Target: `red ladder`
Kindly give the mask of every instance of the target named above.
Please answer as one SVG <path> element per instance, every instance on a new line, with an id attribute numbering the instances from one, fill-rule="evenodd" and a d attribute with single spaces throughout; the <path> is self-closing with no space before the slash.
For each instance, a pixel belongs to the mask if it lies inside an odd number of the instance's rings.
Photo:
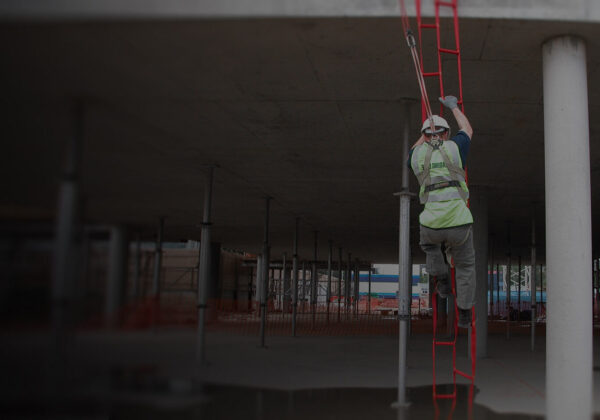
<path id="1" fill-rule="evenodd" d="M 442 57 L 443 54 L 455 55 L 457 59 L 458 93 L 458 102 L 464 114 L 464 107 L 462 89 L 462 74 L 457 5 L 457 0 L 444 1 L 440 0 L 435 0 L 435 23 L 424 23 L 421 14 L 421 0 L 415 0 L 417 24 L 418 25 L 419 51 L 418 63 L 415 55 L 414 40 L 405 8 L 404 0 L 400 0 L 403 27 L 413 58 L 421 91 L 422 101 L 422 120 L 428 118 L 431 111 L 424 80 L 428 78 L 438 77 L 440 96 L 445 97 L 444 91 Z M 471 381 L 468 401 L 472 402 L 476 365 L 476 342 L 475 311 L 472 307 L 471 340 L 471 373 L 469 374 L 456 368 L 456 343 L 458 335 L 458 308 L 456 304 L 456 290 L 455 271 L 453 266 L 451 270 L 452 290 L 454 298 L 454 309 L 455 313 L 453 327 L 453 335 L 452 339 L 445 341 L 437 339 L 437 296 L 434 292 L 432 301 L 433 309 L 433 392 L 434 402 L 438 399 L 456 399 L 456 375 L 461 376 Z M 437 346 L 452 346 L 452 353 L 453 393 L 438 393 L 436 381 L 436 350 Z M 423 65 L 422 35 L 424 30 L 430 30 L 435 28 L 437 44 L 437 60 L 438 66 L 437 71 L 425 71 Z M 440 21 L 440 7 L 452 8 L 455 43 L 454 48 L 446 48 L 441 46 Z M 443 115 L 443 105 L 440 105 L 440 115 Z M 455 400 L 451 406 L 455 407 Z"/>
<path id="2" fill-rule="evenodd" d="M 442 59 L 442 54 L 448 54 L 457 56 L 457 71 L 459 87 L 459 92 L 458 103 L 464 113 L 464 107 L 462 90 L 462 72 L 460 46 L 459 29 L 457 6 L 457 0 L 445 1 L 435 0 L 435 23 L 423 23 L 421 12 L 421 0 L 415 0 L 418 31 L 420 58 L 420 66 L 423 70 L 423 61 L 422 34 L 424 29 L 436 29 L 437 51 L 437 57 L 438 67 L 437 71 L 429 72 L 422 71 L 423 78 L 437 77 L 439 81 L 440 96 L 445 98 L 443 82 Z M 453 49 L 445 48 L 441 47 L 440 20 L 440 7 L 447 7 L 452 9 L 453 15 L 453 20 L 455 44 Z M 426 116 L 425 107 L 423 103 L 422 112 L 423 120 Z M 440 104 L 440 115 L 443 115 L 444 107 Z"/>
<path id="3" fill-rule="evenodd" d="M 451 270 L 452 289 L 454 300 L 454 309 L 455 313 L 453 325 L 453 339 L 444 341 L 438 339 L 437 322 L 438 317 L 437 294 L 434 293 L 432 302 L 433 308 L 433 338 L 432 342 L 433 374 L 433 397 L 440 399 L 456 399 L 456 375 L 461 376 L 471 381 L 471 385 L 474 384 L 476 365 L 476 342 L 475 311 L 472 307 L 471 340 L 471 374 L 459 370 L 456 366 L 456 343 L 458 335 L 458 308 L 456 302 L 456 291 L 455 270 L 453 266 Z M 435 29 L 437 44 L 437 59 L 438 67 L 437 71 L 431 72 L 422 71 L 423 78 L 432 77 L 437 77 L 439 81 L 440 96 L 445 98 L 442 59 L 443 53 L 457 56 L 458 94 L 458 103 L 464 113 L 464 106 L 462 90 L 462 74 L 457 0 L 445 1 L 435 0 L 435 23 L 424 23 L 421 14 L 421 0 L 416 0 L 416 9 L 421 66 L 423 70 L 423 60 L 422 37 L 423 30 Z M 436 376 L 436 350 L 437 346 L 452 346 L 453 393 L 437 393 Z M 452 8 L 455 44 L 453 49 L 445 48 L 441 45 L 440 22 L 440 7 Z M 422 118 L 426 119 L 424 103 L 422 104 Z M 440 103 L 440 116 L 445 108 Z"/>

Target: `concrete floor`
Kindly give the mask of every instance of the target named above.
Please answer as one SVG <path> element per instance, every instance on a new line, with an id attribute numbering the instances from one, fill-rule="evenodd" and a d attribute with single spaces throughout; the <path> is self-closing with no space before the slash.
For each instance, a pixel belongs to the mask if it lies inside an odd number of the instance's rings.
<path id="1" fill-rule="evenodd" d="M 198 411 L 184 411 L 193 407 L 210 407 L 210 400 L 227 401 L 237 395 L 255 395 L 267 406 L 289 411 L 290 394 L 298 401 L 310 401 L 316 409 L 325 412 L 328 402 L 348 399 L 357 407 L 351 410 L 355 414 L 366 405 L 387 415 L 387 406 L 394 401 L 397 376 L 397 338 L 388 337 L 268 337 L 268 349 L 259 348 L 257 337 L 210 333 L 207 338 L 207 355 L 209 363 L 200 374 L 203 381 L 212 387 L 200 387 L 193 382 L 194 332 L 187 330 L 150 332 L 84 332 L 73 337 L 68 372 L 70 386 L 60 391 L 48 380 L 50 347 L 47 333 L 2 333 L 2 371 L 0 404 L 3 418 L 64 418 L 66 413 L 73 418 L 115 418 L 138 417 L 172 418 L 170 412 L 177 412 L 184 418 L 197 417 Z M 502 335 L 489 336 L 488 358 L 478 361 L 474 405 L 488 413 L 487 418 L 503 418 L 502 414 L 515 413 L 528 416 L 544 416 L 545 344 L 541 336 L 535 353 L 529 352 L 529 337 L 516 336 L 507 341 Z M 431 391 L 432 375 L 430 335 L 418 334 L 411 338 L 409 353 L 408 384 L 414 407 L 425 407 L 432 413 Z M 205 411 L 198 418 L 238 418 L 234 411 L 222 415 L 229 406 L 233 411 L 243 401 L 235 398 L 238 404 L 219 404 L 221 416 Z M 451 383 L 450 375 L 442 367 L 450 365 L 450 353 L 438 358 L 438 384 Z M 596 418 L 600 413 L 600 370 L 596 367 L 594 371 L 594 397 Z M 466 340 L 462 335 L 458 349 L 460 366 L 467 371 Z M 594 366 L 600 365 L 600 355 L 594 351 Z M 269 415 L 255 414 L 259 418 L 270 418 Z M 466 397 L 466 387 L 458 392 Z M 595 349 L 600 344 L 596 336 Z"/>

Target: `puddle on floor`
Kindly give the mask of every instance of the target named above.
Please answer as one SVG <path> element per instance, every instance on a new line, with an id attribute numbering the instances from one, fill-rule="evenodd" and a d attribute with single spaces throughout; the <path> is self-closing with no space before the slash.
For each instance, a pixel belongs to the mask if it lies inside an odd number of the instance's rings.
<path id="1" fill-rule="evenodd" d="M 544 417 L 515 414 L 498 414 L 485 407 L 475 404 L 469 405 L 469 385 L 458 385 L 456 401 L 445 399 L 437 400 L 437 408 L 432 399 L 432 386 L 427 386 L 407 389 L 408 399 L 411 403 L 409 407 L 399 411 L 390 407 L 396 398 L 396 389 L 351 388 L 333 389 L 314 389 L 294 391 L 284 391 L 239 387 L 211 385 L 204 388 L 206 402 L 195 407 L 177 412 L 161 412 L 154 408 L 125 404 L 112 407 L 112 419 L 165 419 L 192 419 L 215 420 L 235 419 L 254 420 L 325 420 L 333 419 L 356 420 L 374 419 L 379 420 L 430 419 L 509 419 L 519 420 L 540 419 Z M 448 393 L 452 391 L 452 385 L 438 385 L 438 393 Z"/>

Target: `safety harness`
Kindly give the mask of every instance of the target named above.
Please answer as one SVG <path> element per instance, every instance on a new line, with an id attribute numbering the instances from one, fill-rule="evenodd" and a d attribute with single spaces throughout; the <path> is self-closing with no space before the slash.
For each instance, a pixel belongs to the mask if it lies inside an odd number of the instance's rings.
<path id="1" fill-rule="evenodd" d="M 468 198 L 468 193 L 463 189 L 461 184 L 465 179 L 465 171 L 453 162 L 447 154 L 446 150 L 437 144 L 433 145 L 426 141 L 427 152 L 425 156 L 423 170 L 416 174 L 420 185 L 424 187 L 424 191 L 420 198 L 421 204 L 425 204 L 429 198 L 429 193 L 436 190 L 451 187 L 456 188 L 460 197 L 463 201 L 467 202 Z M 431 160 L 434 150 L 438 150 L 443 160 L 445 166 L 449 173 L 449 180 L 445 179 L 440 182 L 432 182 L 431 175 Z M 435 181 L 439 181 L 440 177 L 436 177 Z"/>

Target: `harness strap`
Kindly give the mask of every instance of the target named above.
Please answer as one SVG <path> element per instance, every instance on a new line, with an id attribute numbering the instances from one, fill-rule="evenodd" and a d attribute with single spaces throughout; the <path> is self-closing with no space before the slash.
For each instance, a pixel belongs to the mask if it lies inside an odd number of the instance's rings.
<path id="1" fill-rule="evenodd" d="M 454 164 L 449 158 L 447 154 L 444 150 L 440 150 L 440 153 L 445 164 L 453 180 L 457 181 L 465 179 L 465 171 L 461 168 Z M 466 191 L 459 185 L 457 190 L 462 200 L 466 203 L 468 200 L 468 196 Z"/>
<path id="2" fill-rule="evenodd" d="M 440 189 L 451 187 L 461 187 L 460 182 L 455 180 L 450 180 L 452 181 L 445 181 L 433 184 L 431 184 L 425 187 L 425 192 L 428 192 Z"/>
<path id="3" fill-rule="evenodd" d="M 430 172 L 431 174 L 430 168 L 432 155 L 433 151 L 433 147 L 428 143 L 424 143 L 427 144 L 427 150 L 424 161 L 424 166 L 423 170 L 419 175 L 419 181 L 420 185 L 424 185 L 427 186 L 430 182 Z M 420 200 L 422 204 L 426 202 L 430 193 L 426 190 Z"/>
<path id="4" fill-rule="evenodd" d="M 431 160 L 434 148 L 428 143 L 424 143 L 428 146 L 424 161 L 423 169 L 424 170 L 417 175 L 419 184 L 424 186 L 424 190 L 423 194 L 420 198 L 420 202 L 423 204 L 427 202 L 429 197 L 429 192 L 448 187 L 454 187 L 456 188 L 461 199 L 466 202 L 468 201 L 468 194 L 462 187 L 460 182 L 465 180 L 465 171 L 461 168 L 453 163 L 444 149 L 440 148 L 437 149 L 442 157 L 445 166 L 449 173 L 452 180 L 434 184 L 431 184 Z"/>

